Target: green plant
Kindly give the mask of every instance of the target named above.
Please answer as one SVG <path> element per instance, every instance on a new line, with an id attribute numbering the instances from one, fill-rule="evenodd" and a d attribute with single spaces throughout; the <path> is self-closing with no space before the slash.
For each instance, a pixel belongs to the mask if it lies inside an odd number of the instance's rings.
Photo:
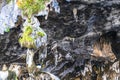
<path id="1" fill-rule="evenodd" d="M 35 39 L 39 37 L 39 36 L 42 37 L 46 35 L 42 32 L 38 32 L 33 36 L 31 36 L 31 35 L 33 31 L 32 26 L 25 26 L 23 30 L 23 33 L 21 38 L 19 38 L 19 43 L 20 43 L 22 47 L 32 48 L 36 48 L 35 43 Z"/>
<path id="2" fill-rule="evenodd" d="M 9 75 L 7 79 L 8 80 L 18 80 L 17 77 L 16 73 L 13 71 L 8 70 Z"/>
<path id="3" fill-rule="evenodd" d="M 32 15 L 37 13 L 42 10 L 45 9 L 45 3 L 49 1 L 50 0 L 18 0 L 17 3 L 18 7 L 22 10 L 23 10 L 23 15 L 28 16 L 26 17 L 31 18 Z"/>
<path id="4" fill-rule="evenodd" d="M 23 27 L 25 28 L 24 31 L 23 35 L 30 35 L 32 32 L 33 31 L 31 26 L 25 26 L 27 27 Z"/>
<path id="5" fill-rule="evenodd" d="M 7 5 L 11 0 L 6 0 Z"/>
<path id="6" fill-rule="evenodd" d="M 20 37 L 19 42 L 21 45 L 22 46 L 29 48 L 34 48 L 35 46 L 34 41 L 34 37 L 33 39 L 30 35 L 32 32 L 32 27 L 30 26 L 26 26 L 25 28 L 24 26 L 24 31 L 21 38 Z"/>
<path id="7" fill-rule="evenodd" d="M 41 37 L 45 36 L 44 32 L 39 32 L 41 31 L 35 32 L 34 32 L 33 28 L 33 24 L 32 23 L 34 22 L 31 21 L 31 17 L 35 15 L 33 14 L 36 14 L 42 10 L 44 10 L 46 5 L 45 4 L 45 3 L 51 1 L 49 0 L 17 0 L 17 4 L 20 9 L 22 10 L 24 16 L 28 17 L 27 18 L 26 20 L 28 20 L 27 24 L 31 26 L 24 26 L 23 34 L 22 35 L 20 39 L 19 40 L 20 45 L 23 47 L 31 48 L 35 48 L 35 39 L 36 39 L 40 36 Z M 33 36 L 31 36 L 32 33 Z"/>
<path id="8" fill-rule="evenodd" d="M 42 32 L 37 32 L 37 35 L 42 37 L 46 35 Z"/>

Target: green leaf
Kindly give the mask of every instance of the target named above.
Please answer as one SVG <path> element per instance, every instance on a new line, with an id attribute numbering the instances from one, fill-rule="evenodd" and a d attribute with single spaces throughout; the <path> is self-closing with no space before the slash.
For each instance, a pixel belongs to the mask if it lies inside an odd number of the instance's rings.
<path id="1" fill-rule="evenodd" d="M 44 4 L 49 1 L 51 0 L 18 0 L 17 3 L 18 7 L 23 10 L 23 14 L 28 17 L 30 18 L 32 15 L 37 13 L 42 10 L 44 10 L 46 5 Z"/>
<path id="2" fill-rule="evenodd" d="M 38 32 L 37 35 L 42 37 L 46 35 L 42 32 Z"/>
<path id="3" fill-rule="evenodd" d="M 9 32 L 10 30 L 10 28 L 8 26 L 5 30 L 5 32 Z"/>

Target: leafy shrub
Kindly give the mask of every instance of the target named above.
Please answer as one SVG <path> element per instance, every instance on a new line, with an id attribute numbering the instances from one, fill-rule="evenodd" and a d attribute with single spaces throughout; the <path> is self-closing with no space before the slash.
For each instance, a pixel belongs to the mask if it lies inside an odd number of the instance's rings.
<path id="1" fill-rule="evenodd" d="M 34 14 L 35 14 L 44 9 L 45 9 L 45 3 L 49 1 L 50 0 L 18 0 L 17 3 L 18 7 L 23 10 L 23 15 L 27 16 L 29 18 Z"/>

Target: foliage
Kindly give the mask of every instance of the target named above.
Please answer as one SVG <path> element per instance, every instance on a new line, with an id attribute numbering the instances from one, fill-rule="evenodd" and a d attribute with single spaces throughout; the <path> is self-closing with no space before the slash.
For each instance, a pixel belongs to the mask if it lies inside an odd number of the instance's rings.
<path id="1" fill-rule="evenodd" d="M 42 10 L 44 10 L 46 6 L 45 4 L 51 0 L 17 0 L 17 4 L 20 9 L 22 10 L 23 14 L 23 15 L 27 17 L 26 22 L 28 19 L 27 25 L 31 25 L 30 26 L 26 26 L 25 24 L 22 36 L 19 40 L 20 45 L 21 43 L 22 48 L 23 46 L 29 48 L 35 48 L 36 46 L 35 45 L 35 41 L 38 37 L 42 37 L 45 36 L 44 32 L 38 31 L 34 31 L 34 29 L 33 25 L 34 21 L 30 20 L 32 19 L 32 15 L 33 17 L 35 13 L 36 14 Z M 40 25 L 35 25 L 38 26 Z"/>
<path id="2" fill-rule="evenodd" d="M 21 45 L 22 46 L 29 48 L 31 48 L 35 47 L 34 40 L 30 35 L 32 32 L 32 27 L 30 26 L 26 26 L 23 28 L 25 28 L 21 38 L 20 37 L 19 42 Z"/>
<path id="3" fill-rule="evenodd" d="M 8 79 L 6 80 L 18 80 L 17 77 L 16 73 L 12 71 L 8 70 L 9 74 Z"/>
<path id="4" fill-rule="evenodd" d="M 49 1 L 50 0 L 18 0 L 17 3 L 18 7 L 23 10 L 23 15 L 28 16 L 26 17 L 31 18 L 32 15 L 37 13 L 42 10 L 45 9 L 45 3 Z"/>
<path id="5" fill-rule="evenodd" d="M 8 3 L 12 0 L 6 0 L 7 4 Z"/>
<path id="6" fill-rule="evenodd" d="M 37 32 L 37 35 L 42 37 L 46 35 L 42 32 Z"/>
<path id="7" fill-rule="evenodd" d="M 9 32 L 10 30 L 10 28 L 8 26 L 5 31 L 5 32 Z"/>
<path id="8" fill-rule="evenodd" d="M 19 44 L 20 43 L 22 47 L 32 48 L 36 48 L 35 41 L 36 38 L 45 36 L 46 35 L 42 32 L 37 32 L 33 37 L 32 34 L 33 31 L 32 26 L 25 26 L 23 32 L 22 36 L 19 40 Z"/>

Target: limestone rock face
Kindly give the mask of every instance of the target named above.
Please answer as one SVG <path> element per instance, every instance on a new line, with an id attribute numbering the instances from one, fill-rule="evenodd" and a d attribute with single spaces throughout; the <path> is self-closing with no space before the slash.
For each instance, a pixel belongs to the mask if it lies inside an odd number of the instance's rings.
<path id="1" fill-rule="evenodd" d="M 68 2 L 64 0 L 56 0 L 59 2 L 60 8 L 60 12 L 59 14 L 52 11 L 49 12 L 48 19 L 46 20 L 45 21 L 44 16 L 41 16 L 37 17 L 40 22 L 40 27 L 46 32 L 47 36 L 47 55 L 43 56 L 44 55 L 38 56 L 38 53 L 39 55 L 41 51 L 40 49 L 37 50 L 34 56 L 35 65 L 42 61 L 44 66 L 44 70 L 45 70 L 57 76 L 62 80 L 94 80 L 108 80 L 112 79 L 115 80 L 120 79 L 120 66 L 119 68 L 120 60 L 119 62 L 120 56 L 120 5 L 119 1 L 117 2 L 114 0 L 100 0 L 70 0 L 70 2 Z M 5 35 L 0 35 L 0 60 L 1 64 L 6 63 L 10 64 L 13 62 L 21 63 L 24 67 L 25 62 L 25 58 L 23 59 L 19 58 L 21 54 L 26 54 L 26 48 L 21 48 L 19 42 L 18 43 L 19 35 L 22 31 L 21 30 L 21 25 L 10 30 L 10 32 L 3 34 Z M 28 77 L 28 76 L 25 71 L 23 77 Z M 73 12 L 74 8 L 76 12 L 74 14 Z M 113 78 L 112 76 L 117 76 Z M 41 59 L 38 58 L 41 57 Z M 77 22 L 76 20 L 77 17 Z"/>

